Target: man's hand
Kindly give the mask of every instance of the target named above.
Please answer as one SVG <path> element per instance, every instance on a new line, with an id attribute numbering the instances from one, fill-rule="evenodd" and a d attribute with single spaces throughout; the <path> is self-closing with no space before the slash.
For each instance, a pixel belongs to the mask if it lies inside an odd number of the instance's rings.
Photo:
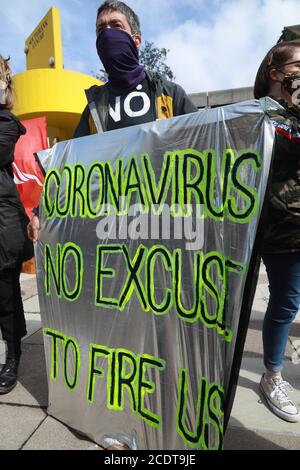
<path id="1" fill-rule="evenodd" d="M 27 231 L 28 237 L 31 241 L 36 242 L 39 240 L 40 228 L 40 222 L 38 216 L 34 215 L 27 227 Z"/>

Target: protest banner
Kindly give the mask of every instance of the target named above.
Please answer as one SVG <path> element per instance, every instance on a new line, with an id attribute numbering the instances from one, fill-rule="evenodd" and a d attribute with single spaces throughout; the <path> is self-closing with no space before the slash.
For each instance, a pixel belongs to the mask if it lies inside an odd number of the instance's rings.
<path id="1" fill-rule="evenodd" d="M 272 125 L 257 100 L 225 107 L 59 143 L 48 153 L 43 152 L 47 168 L 40 211 L 42 229 L 41 239 L 36 248 L 38 283 L 49 385 L 49 414 L 105 447 L 115 442 L 125 442 L 131 449 L 222 449 L 224 424 L 230 413 L 255 284 L 256 239 L 266 191 L 274 136 Z"/>
<path id="2" fill-rule="evenodd" d="M 27 215 L 31 218 L 32 216 L 32 209 L 37 207 L 42 190 L 44 177 L 42 172 L 34 156 L 36 152 L 43 150 L 48 148 L 47 137 L 47 126 L 45 117 L 41 117 L 37 118 L 20 121 L 26 127 L 26 134 L 20 138 L 15 147 L 14 161 L 13 165 L 14 177 L 15 182 Z"/>
<path id="3" fill-rule="evenodd" d="M 26 129 L 26 134 L 20 137 L 15 147 L 14 157 L 14 161 L 12 165 L 14 174 L 14 180 L 20 196 L 21 201 L 29 218 L 32 219 L 32 210 L 37 207 L 42 192 L 44 177 L 43 173 L 35 157 L 36 152 L 43 150 L 48 148 L 47 131 L 47 125 L 45 116 L 21 121 Z M 22 268 L 22 273 L 35 274 L 35 265 L 34 258 L 23 263 Z"/>

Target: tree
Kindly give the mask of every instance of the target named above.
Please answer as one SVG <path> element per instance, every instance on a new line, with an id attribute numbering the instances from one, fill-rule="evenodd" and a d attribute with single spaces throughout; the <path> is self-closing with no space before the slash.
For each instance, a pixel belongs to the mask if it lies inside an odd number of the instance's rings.
<path id="1" fill-rule="evenodd" d="M 175 80 L 175 76 L 169 66 L 165 63 L 167 59 L 167 55 L 170 51 L 165 48 L 159 48 L 155 46 L 153 42 L 145 41 L 144 46 L 140 50 L 140 62 L 144 65 L 146 69 L 155 74 L 160 74 L 171 81 Z"/>
<path id="2" fill-rule="evenodd" d="M 140 48 L 140 63 L 144 65 L 145 69 L 149 71 L 154 74 L 160 74 L 169 80 L 174 81 L 175 77 L 172 71 L 169 66 L 165 63 L 167 59 L 167 55 L 170 51 L 165 48 L 159 48 L 155 46 L 153 42 L 145 41 L 144 45 Z M 99 73 L 93 74 L 98 79 L 105 83 L 108 81 L 108 76 L 104 69 L 100 69 Z"/>
<path id="3" fill-rule="evenodd" d="M 100 69 L 99 72 L 95 73 L 93 70 L 91 73 L 96 79 L 103 82 L 103 83 L 107 83 L 108 81 L 108 76 L 107 72 L 103 69 Z"/>

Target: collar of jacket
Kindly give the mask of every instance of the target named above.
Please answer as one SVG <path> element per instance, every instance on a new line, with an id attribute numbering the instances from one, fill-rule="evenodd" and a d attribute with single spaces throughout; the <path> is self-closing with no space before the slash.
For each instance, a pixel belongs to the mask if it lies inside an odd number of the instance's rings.
<path id="1" fill-rule="evenodd" d="M 109 88 L 107 83 L 100 86 L 95 85 L 85 91 L 89 107 L 90 112 L 98 133 L 101 133 L 105 131 L 107 127 L 108 112 L 109 100 Z M 152 73 L 146 70 L 146 77 L 148 80 L 149 86 L 155 102 L 156 107 L 156 102 L 155 97 L 161 94 L 163 90 L 163 79 L 161 75 L 157 73 Z M 157 115 L 157 109 L 156 112 Z"/>
<path id="2" fill-rule="evenodd" d="M 21 135 L 27 134 L 26 133 L 26 129 L 17 117 L 10 111 L 6 109 L 0 109 L 0 118 L 4 119 L 5 120 L 12 121 L 12 120 L 16 122 L 18 126 L 20 134 Z"/>

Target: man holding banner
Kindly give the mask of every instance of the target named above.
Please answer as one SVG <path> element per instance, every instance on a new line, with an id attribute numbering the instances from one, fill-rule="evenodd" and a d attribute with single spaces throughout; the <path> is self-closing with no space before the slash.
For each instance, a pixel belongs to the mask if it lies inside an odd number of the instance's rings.
<path id="1" fill-rule="evenodd" d="M 49 387 L 49 414 L 82 433 L 105 448 L 151 449 L 155 450 L 222 449 L 224 431 L 230 414 L 254 292 L 258 257 L 256 242 L 268 179 L 274 136 L 272 125 L 259 102 L 252 101 L 193 114 L 184 93 L 176 86 L 162 80 L 157 88 L 144 75 L 133 54 L 133 44 L 139 43 L 139 27 L 127 26 L 123 17 L 131 24 L 125 12 L 113 9 L 125 4 L 119 2 L 106 2 L 99 8 L 97 49 L 110 76 L 109 84 L 88 91 L 89 106 L 84 112 L 76 132 L 76 137 L 91 136 L 58 143 L 44 158 L 46 172 L 40 217 L 43 230 L 36 246 L 37 276 Z M 126 51 L 130 66 L 122 75 L 122 84 L 118 79 L 117 68 L 122 66 L 115 55 L 117 50 Z M 110 43 L 113 61 L 107 57 Z M 175 119 L 155 119 L 174 115 Z"/>
<path id="2" fill-rule="evenodd" d="M 104 66 L 109 78 L 108 83 L 103 86 L 94 86 L 86 91 L 88 103 L 83 113 L 74 135 L 75 138 L 116 129 L 186 114 L 196 112 L 197 109 L 180 86 L 167 80 L 159 74 L 151 75 L 139 62 L 139 55 L 138 50 L 141 45 L 141 34 L 139 18 L 131 8 L 122 2 L 114 0 L 107 0 L 98 8 L 96 26 L 97 39 L 96 44 L 98 55 Z M 31 240 L 35 242 L 39 237 L 40 224 L 38 218 L 35 214 L 28 227 L 28 233 Z"/>
<path id="3" fill-rule="evenodd" d="M 180 86 L 167 80 L 159 74 L 153 75 L 145 70 L 139 62 L 139 55 L 138 50 L 141 44 L 141 35 L 139 18 L 132 9 L 122 2 L 111 0 L 105 2 L 98 8 L 96 26 L 97 40 L 96 44 L 98 55 L 104 66 L 109 78 L 108 83 L 103 86 L 94 86 L 86 91 L 88 103 L 83 113 L 74 135 L 75 138 L 145 123 L 160 119 L 164 119 L 197 111 L 197 109 Z M 28 227 L 28 233 L 31 240 L 38 241 L 40 226 L 39 218 L 35 214 Z M 118 449 L 118 442 L 107 448 Z M 124 444 L 119 447 L 123 450 Z"/>

